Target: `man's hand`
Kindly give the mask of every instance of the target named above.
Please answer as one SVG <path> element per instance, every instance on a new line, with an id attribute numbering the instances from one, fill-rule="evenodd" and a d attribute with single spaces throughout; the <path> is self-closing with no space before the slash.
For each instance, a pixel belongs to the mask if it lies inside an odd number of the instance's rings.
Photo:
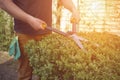
<path id="1" fill-rule="evenodd" d="M 79 23 L 80 19 L 80 16 L 78 11 L 76 10 L 75 9 L 72 13 L 71 19 L 71 23 L 77 23 L 75 24 Z"/>
<path id="2" fill-rule="evenodd" d="M 73 0 L 61 0 L 62 3 L 65 8 L 72 12 L 71 24 L 72 23 L 78 23 L 80 19 L 79 13 L 76 8 L 72 1 Z"/>
<path id="3" fill-rule="evenodd" d="M 44 22 L 44 21 L 34 17 L 31 17 L 28 22 L 28 24 L 30 24 L 33 29 L 37 30 L 37 31 L 41 29 L 44 30 L 45 28 L 46 27 L 42 25 L 47 23 Z"/>
<path id="4" fill-rule="evenodd" d="M 43 22 L 45 25 L 45 22 L 39 19 L 32 16 L 25 12 L 14 3 L 13 0 L 0 0 L 0 7 L 4 10 L 8 12 L 10 14 L 15 18 L 24 22 L 30 24 L 30 25 L 33 29 L 37 30 L 44 29 L 42 30 L 46 29 L 42 26 Z"/>

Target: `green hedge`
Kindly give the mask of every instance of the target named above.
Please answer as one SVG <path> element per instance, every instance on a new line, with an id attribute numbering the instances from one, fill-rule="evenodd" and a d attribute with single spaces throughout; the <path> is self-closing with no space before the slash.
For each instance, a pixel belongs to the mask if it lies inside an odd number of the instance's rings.
<path id="1" fill-rule="evenodd" d="M 6 11 L 0 10 L 0 51 L 7 51 L 12 38 L 14 34 L 13 27 L 13 22 L 12 17 L 5 12 Z"/>
<path id="2" fill-rule="evenodd" d="M 120 37 L 111 34 L 105 33 L 100 33 L 95 32 L 91 33 L 80 33 L 77 35 L 81 35 L 94 43 L 98 43 L 100 47 L 96 47 L 94 46 L 90 43 L 83 42 L 84 46 L 87 50 L 89 52 L 85 53 L 80 49 L 78 47 L 72 40 L 72 39 L 64 37 L 60 35 L 56 34 L 51 34 L 42 38 L 42 40 L 37 42 L 33 40 L 29 41 L 29 43 L 25 46 L 25 50 L 30 54 L 28 54 L 29 56 L 30 64 L 33 68 L 34 69 L 33 73 L 37 75 L 42 79 L 40 80 L 119 80 L 120 78 Z"/>

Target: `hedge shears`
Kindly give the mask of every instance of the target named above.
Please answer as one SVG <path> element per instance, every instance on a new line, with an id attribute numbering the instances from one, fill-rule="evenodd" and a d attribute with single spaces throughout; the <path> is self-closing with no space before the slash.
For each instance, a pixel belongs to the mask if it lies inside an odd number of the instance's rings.
<path id="1" fill-rule="evenodd" d="M 49 27 L 46 24 L 43 24 L 43 26 L 46 29 L 50 30 L 56 33 L 60 34 L 66 37 L 69 37 L 73 39 L 74 42 L 77 44 L 78 47 L 83 50 L 84 52 L 87 53 L 87 50 L 83 46 L 82 44 L 81 41 L 90 42 L 90 41 L 88 41 L 88 40 L 80 36 L 79 36 L 76 34 L 76 23 L 74 22 L 76 20 L 72 19 L 73 21 L 72 22 L 73 24 L 72 24 L 72 31 L 67 32 L 66 34 L 65 32 L 59 30 L 52 27 Z M 98 46 L 98 44 L 94 44 L 95 46 Z M 92 43 L 93 44 L 93 43 Z"/>

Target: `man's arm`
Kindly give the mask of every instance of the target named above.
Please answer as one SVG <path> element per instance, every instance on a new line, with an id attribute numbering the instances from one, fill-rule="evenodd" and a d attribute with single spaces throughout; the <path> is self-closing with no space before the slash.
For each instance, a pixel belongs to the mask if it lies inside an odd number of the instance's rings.
<path id="1" fill-rule="evenodd" d="M 43 28 L 39 26 L 43 24 L 41 23 L 45 23 L 45 22 L 28 14 L 21 9 L 11 0 L 0 0 L 0 7 L 4 10 L 10 14 L 15 18 L 20 20 L 31 25 L 35 30 L 43 29 Z"/>
<path id="2" fill-rule="evenodd" d="M 72 12 L 74 12 L 76 9 L 72 1 L 73 0 L 61 0 L 62 3 L 64 7 L 71 11 Z"/>
<path id="3" fill-rule="evenodd" d="M 79 13 L 72 1 L 73 0 L 61 0 L 62 3 L 65 8 L 72 12 L 72 17 L 76 19 L 76 22 L 79 22 L 80 18 Z"/>

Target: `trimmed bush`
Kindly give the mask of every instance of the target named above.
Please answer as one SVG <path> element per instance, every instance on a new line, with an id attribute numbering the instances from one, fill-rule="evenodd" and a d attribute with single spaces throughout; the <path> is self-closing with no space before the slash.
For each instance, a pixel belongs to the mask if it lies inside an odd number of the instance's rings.
<path id="1" fill-rule="evenodd" d="M 33 73 L 37 75 L 42 79 L 40 80 L 119 80 L 120 78 L 120 37 L 111 34 L 105 33 L 100 33 L 94 32 L 92 33 L 80 33 L 77 35 L 81 35 L 90 41 L 92 41 L 93 42 L 91 43 L 86 42 L 82 42 L 84 46 L 87 51 L 87 53 L 85 53 L 80 49 L 78 47 L 71 38 L 67 38 L 63 36 L 56 34 L 51 34 L 47 36 L 43 37 L 41 41 L 36 41 L 32 40 L 28 42 L 28 43 L 25 47 L 26 52 L 28 52 L 30 63 L 34 70 Z M 92 43 L 95 43 L 99 43 L 99 47 L 95 47 Z"/>

